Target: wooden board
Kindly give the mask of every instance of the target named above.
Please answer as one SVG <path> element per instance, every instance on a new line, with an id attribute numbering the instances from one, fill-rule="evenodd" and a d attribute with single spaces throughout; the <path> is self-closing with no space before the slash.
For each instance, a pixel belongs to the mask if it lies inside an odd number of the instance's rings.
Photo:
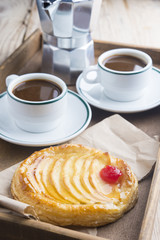
<path id="1" fill-rule="evenodd" d="M 37 25 L 39 24 L 39 20 L 37 11 L 36 6 L 36 2 L 33 0 L 27 0 L 23 1 L 15 0 L 7 0 L 3 1 L 0 1 L 0 53 L 1 51 L 0 60 L 0 64 L 18 48 L 28 37 L 36 28 L 37 30 Z M 33 19 L 34 16 L 34 21 Z"/>
<path id="2" fill-rule="evenodd" d="M 119 42 L 123 44 L 137 45 L 140 46 L 160 48 L 160 32 L 159 28 L 160 16 L 160 1 L 150 0 L 102 0 L 102 4 L 98 23 L 93 34 L 93 38 L 96 40 L 110 41 L 115 43 Z"/>
<path id="3" fill-rule="evenodd" d="M 88 240 L 90 239 L 97 240 L 102 238 L 84 233 L 80 233 L 69 229 L 55 226 L 46 223 L 23 219 L 17 216 L 10 215 L 5 213 L 0 213 L 0 238 L 5 240 L 14 239 L 23 239 L 23 240 L 31 238 L 36 240 L 38 235 L 38 239 L 83 239 Z M 42 54 L 42 36 L 38 29 L 35 33 L 7 59 L 0 67 L 0 90 L 1 92 L 5 90 L 5 79 L 7 75 L 12 74 L 40 71 L 40 67 Z M 153 228 L 153 224 L 151 224 L 150 219 L 154 223 L 155 214 L 158 202 L 159 190 L 158 182 L 159 180 L 160 156 L 159 156 L 154 173 L 148 201 L 146 207 L 144 205 L 145 213 L 142 210 L 142 218 L 143 222 L 141 222 L 142 226 L 139 226 L 139 234 L 140 232 L 139 240 L 151 239 Z M 146 112 L 134 114 L 122 114 L 123 117 L 141 129 L 150 136 L 160 135 L 160 129 L 159 125 L 160 121 L 160 106 L 156 108 Z M 40 149 L 35 147 L 25 147 L 19 146 L 0 140 L 0 171 L 20 161 L 31 154 L 34 151 Z M 97 58 L 101 52 L 105 51 L 112 48 L 122 47 L 122 44 L 115 44 L 108 42 L 103 42 L 97 41 L 95 44 L 95 54 Z M 92 107 L 92 124 L 100 121 L 107 117 L 112 115 L 112 113 Z M 140 49 L 150 54 L 154 61 L 154 65 L 158 65 L 158 61 L 160 54 L 158 49 L 143 48 L 141 47 Z M 125 46 L 123 47 L 132 47 L 139 48 L 135 46 Z M 74 91 L 76 86 L 71 86 Z"/>
<path id="4" fill-rule="evenodd" d="M 99 16 L 97 24 L 94 29 L 93 34 L 92 32 L 93 39 L 98 40 L 108 41 L 116 43 L 118 42 L 131 45 L 135 44 L 139 46 L 151 47 L 160 48 L 160 33 L 159 29 L 160 15 L 160 1 L 150 0 L 102 0 L 101 10 Z M 30 35 L 35 29 L 40 28 L 40 22 L 37 9 L 35 0 L 27 0 L 23 1 L 19 0 L 6 0 L 0 2 L 0 64 L 18 48 Z"/>

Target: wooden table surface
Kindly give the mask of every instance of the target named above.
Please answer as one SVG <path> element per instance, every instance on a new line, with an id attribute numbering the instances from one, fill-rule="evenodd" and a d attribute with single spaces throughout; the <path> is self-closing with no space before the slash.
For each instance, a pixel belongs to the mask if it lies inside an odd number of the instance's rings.
<path id="1" fill-rule="evenodd" d="M 112 0 L 102 0 L 102 4 L 98 23 L 94 32 L 92 33 L 93 39 L 133 45 L 155 48 L 160 48 L 160 0 Z M 3 1 L 1 0 L 0 3 L 0 65 L 4 62 L 6 58 L 12 54 L 31 34 L 35 29 L 40 28 L 39 19 L 35 2 L 34 0 L 7 0 Z M 160 239 L 160 202 L 159 200 L 152 238 L 152 240 L 156 240 Z"/>

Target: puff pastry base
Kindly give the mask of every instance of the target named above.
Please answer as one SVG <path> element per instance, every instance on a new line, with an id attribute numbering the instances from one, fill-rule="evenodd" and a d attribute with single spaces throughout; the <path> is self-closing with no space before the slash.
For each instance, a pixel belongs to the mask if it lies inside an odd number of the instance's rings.
<path id="1" fill-rule="evenodd" d="M 113 157 L 108 154 L 96 149 L 76 144 L 67 144 L 48 148 L 36 152 L 26 159 L 21 164 L 17 169 L 13 177 L 11 185 L 11 192 L 14 198 L 20 201 L 24 202 L 33 206 L 40 220 L 51 223 L 56 225 L 65 226 L 69 225 L 93 227 L 100 226 L 113 222 L 122 217 L 124 213 L 131 209 L 135 205 L 138 195 L 138 183 L 137 179 L 128 165 L 123 160 Z M 102 180 L 99 173 L 99 171 L 107 165 L 111 165 L 120 169 L 123 174 L 118 182 L 114 184 L 110 184 Z"/>

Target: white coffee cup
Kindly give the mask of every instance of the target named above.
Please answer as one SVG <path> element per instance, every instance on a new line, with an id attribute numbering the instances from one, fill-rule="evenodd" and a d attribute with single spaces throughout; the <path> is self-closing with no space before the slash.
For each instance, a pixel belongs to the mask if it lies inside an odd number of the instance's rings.
<path id="1" fill-rule="evenodd" d="M 22 76 L 15 75 L 11 75 L 6 78 L 8 107 L 11 116 L 15 121 L 16 125 L 23 130 L 35 133 L 44 132 L 51 130 L 57 127 L 64 120 L 63 118 L 66 111 L 67 105 L 67 87 L 65 83 L 59 78 L 55 76 L 49 74 L 41 73 L 29 73 L 31 74 L 20 75 Z M 21 99 L 15 96 L 13 93 L 14 88 L 19 84 L 29 80 L 45 80 L 53 83 L 59 86 L 61 90 L 60 95 L 52 99 L 43 101 L 30 101 Z"/>
<path id="2" fill-rule="evenodd" d="M 113 100 L 120 101 L 132 101 L 138 99 L 144 95 L 149 83 L 152 79 L 151 73 L 152 69 L 152 61 L 151 57 L 147 54 L 141 51 L 135 49 L 125 48 L 121 48 L 119 49 L 115 49 L 104 52 L 103 54 L 99 56 L 97 65 L 91 66 L 87 68 L 83 71 L 82 76 L 87 83 L 91 84 L 95 83 L 99 83 L 103 86 L 105 95 Z M 123 56 L 128 56 L 135 57 L 141 60 L 145 63 L 144 67 L 138 70 L 128 71 L 119 71 L 107 68 L 103 65 L 106 59 L 113 56 L 118 56 L 116 55 Z"/>

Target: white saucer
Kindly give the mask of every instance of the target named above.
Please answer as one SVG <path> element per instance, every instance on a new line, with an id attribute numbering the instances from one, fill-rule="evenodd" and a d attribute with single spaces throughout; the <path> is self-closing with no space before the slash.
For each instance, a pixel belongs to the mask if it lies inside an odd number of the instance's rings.
<path id="1" fill-rule="evenodd" d="M 103 88 L 99 83 L 91 84 L 86 83 L 84 79 L 82 77 L 82 73 L 78 78 L 76 83 L 76 87 L 78 92 L 87 102 L 96 107 L 105 110 L 113 112 L 122 113 L 132 113 L 144 111 L 151 109 L 159 105 L 160 105 L 160 70 L 154 67 L 152 69 L 152 81 L 150 81 L 150 86 L 148 87 L 146 92 L 144 96 L 139 99 L 135 101 L 127 102 L 121 102 L 112 100 L 104 95 Z"/>
<path id="2" fill-rule="evenodd" d="M 91 120 L 91 110 L 89 105 L 77 94 L 69 90 L 68 91 L 68 107 L 66 115 L 63 123 L 59 127 L 54 130 L 48 132 L 42 133 L 30 133 L 22 130 L 17 127 L 14 122 L 10 116 L 9 112 L 7 110 L 7 94 L 3 95 L 0 99 L 0 138 L 9 142 L 14 143 L 19 145 L 30 146 L 46 146 L 58 144 L 65 142 L 75 137 L 85 130 L 89 124 Z"/>

